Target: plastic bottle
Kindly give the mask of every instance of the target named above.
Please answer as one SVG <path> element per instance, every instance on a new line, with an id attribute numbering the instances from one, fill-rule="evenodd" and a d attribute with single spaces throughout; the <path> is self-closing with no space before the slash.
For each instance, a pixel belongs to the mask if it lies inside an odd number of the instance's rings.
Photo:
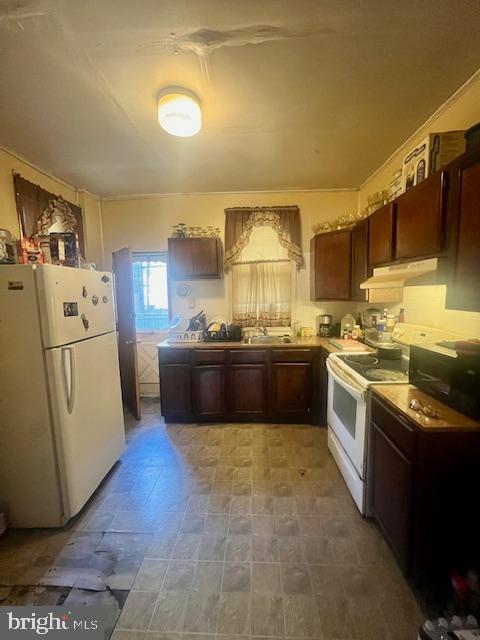
<path id="1" fill-rule="evenodd" d="M 341 320 L 341 337 L 345 339 L 348 338 L 349 332 L 353 331 L 355 324 L 355 319 L 352 315 L 347 313 Z"/>

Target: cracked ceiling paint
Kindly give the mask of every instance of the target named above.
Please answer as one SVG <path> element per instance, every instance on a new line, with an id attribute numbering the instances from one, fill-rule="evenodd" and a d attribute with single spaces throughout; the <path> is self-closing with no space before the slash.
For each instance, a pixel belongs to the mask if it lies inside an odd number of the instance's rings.
<path id="1" fill-rule="evenodd" d="M 334 3 L 318 0 L 279 1 L 187 0 L 101 0 L 21 0 L 0 2 L 0 144 L 75 185 L 107 197 L 146 193 L 335 188 L 355 188 L 425 119 L 478 69 L 480 57 L 480 6 L 470 0 L 440 0 L 434 4 L 388 0 L 366 3 L 344 0 Z M 198 137 L 178 140 L 159 130 L 156 115 L 156 97 L 160 88 L 182 85 L 198 94 L 202 103 L 204 128 Z"/>

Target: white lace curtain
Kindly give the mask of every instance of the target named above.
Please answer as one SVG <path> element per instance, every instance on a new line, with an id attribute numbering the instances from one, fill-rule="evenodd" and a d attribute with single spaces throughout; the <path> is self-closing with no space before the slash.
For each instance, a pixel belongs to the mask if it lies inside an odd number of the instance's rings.
<path id="1" fill-rule="evenodd" d="M 277 261 L 270 262 L 236 263 L 232 268 L 233 316 L 233 323 L 244 327 L 255 326 L 289 326 L 291 321 L 291 261 Z"/>

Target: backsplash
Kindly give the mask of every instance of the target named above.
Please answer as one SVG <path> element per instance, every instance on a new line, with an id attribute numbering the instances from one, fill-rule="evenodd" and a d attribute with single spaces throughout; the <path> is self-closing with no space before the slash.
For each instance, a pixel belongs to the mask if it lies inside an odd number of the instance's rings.
<path id="1" fill-rule="evenodd" d="M 405 321 L 409 323 L 423 325 L 457 333 L 472 337 L 480 337 L 480 313 L 445 309 L 446 285 L 433 285 L 431 286 L 405 286 L 403 302 L 391 307 L 390 311 L 397 315 L 402 307 L 405 309 Z"/>

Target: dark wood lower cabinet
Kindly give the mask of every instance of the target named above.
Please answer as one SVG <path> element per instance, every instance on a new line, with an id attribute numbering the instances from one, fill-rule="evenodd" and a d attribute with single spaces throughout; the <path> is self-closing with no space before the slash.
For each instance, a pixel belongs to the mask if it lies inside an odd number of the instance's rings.
<path id="1" fill-rule="evenodd" d="M 222 420 L 225 416 L 226 411 L 225 400 L 225 369 L 224 365 L 194 365 L 193 370 L 194 400 L 194 408 L 195 414 L 198 420 Z"/>
<path id="2" fill-rule="evenodd" d="M 161 391 L 160 395 L 162 415 L 170 422 L 184 422 L 190 420 L 192 413 L 191 374 L 191 369 L 190 364 L 178 363 L 166 363 L 159 366 L 160 378 L 160 387 Z"/>
<path id="3" fill-rule="evenodd" d="M 329 353 L 325 350 L 321 348 L 318 361 L 318 371 L 319 389 L 316 398 L 316 411 L 319 424 L 325 427 L 327 426 L 327 412 L 328 390 L 328 373 L 326 363 Z"/>
<path id="4" fill-rule="evenodd" d="M 160 393 L 162 414 L 167 422 L 227 421 L 250 422 L 291 422 L 319 424 L 322 411 L 321 406 L 324 395 L 320 390 L 320 385 L 326 383 L 326 378 L 320 379 L 320 347 L 305 348 L 235 349 L 193 348 L 159 348 Z"/>
<path id="5" fill-rule="evenodd" d="M 268 406 L 267 366 L 263 363 L 253 363 L 251 364 L 231 364 L 229 372 L 228 385 L 228 400 L 229 404 L 228 413 L 230 419 L 235 420 L 258 420 L 262 421 L 267 418 Z"/>
<path id="6" fill-rule="evenodd" d="M 403 572 L 419 584 L 448 583 L 451 569 L 465 570 L 480 563 L 480 549 L 478 543 L 478 531 L 471 518 L 473 506 L 478 502 L 478 472 L 480 457 L 480 431 L 460 425 L 446 430 L 422 429 L 396 408 L 379 397 L 374 390 L 371 403 L 369 458 L 369 503 L 372 514 L 392 549 Z"/>
<path id="7" fill-rule="evenodd" d="M 412 499 L 413 467 L 411 462 L 375 423 L 371 424 L 371 452 L 374 469 L 372 484 L 372 501 L 371 508 L 375 518 L 381 527 L 396 556 L 402 570 L 407 571 L 409 566 L 410 538 L 410 528 L 412 520 Z"/>
<path id="8" fill-rule="evenodd" d="M 272 417 L 278 421 L 303 422 L 308 422 L 310 415 L 312 402 L 311 399 L 311 363 L 279 362 L 272 363 L 271 400 L 271 409 Z"/>

